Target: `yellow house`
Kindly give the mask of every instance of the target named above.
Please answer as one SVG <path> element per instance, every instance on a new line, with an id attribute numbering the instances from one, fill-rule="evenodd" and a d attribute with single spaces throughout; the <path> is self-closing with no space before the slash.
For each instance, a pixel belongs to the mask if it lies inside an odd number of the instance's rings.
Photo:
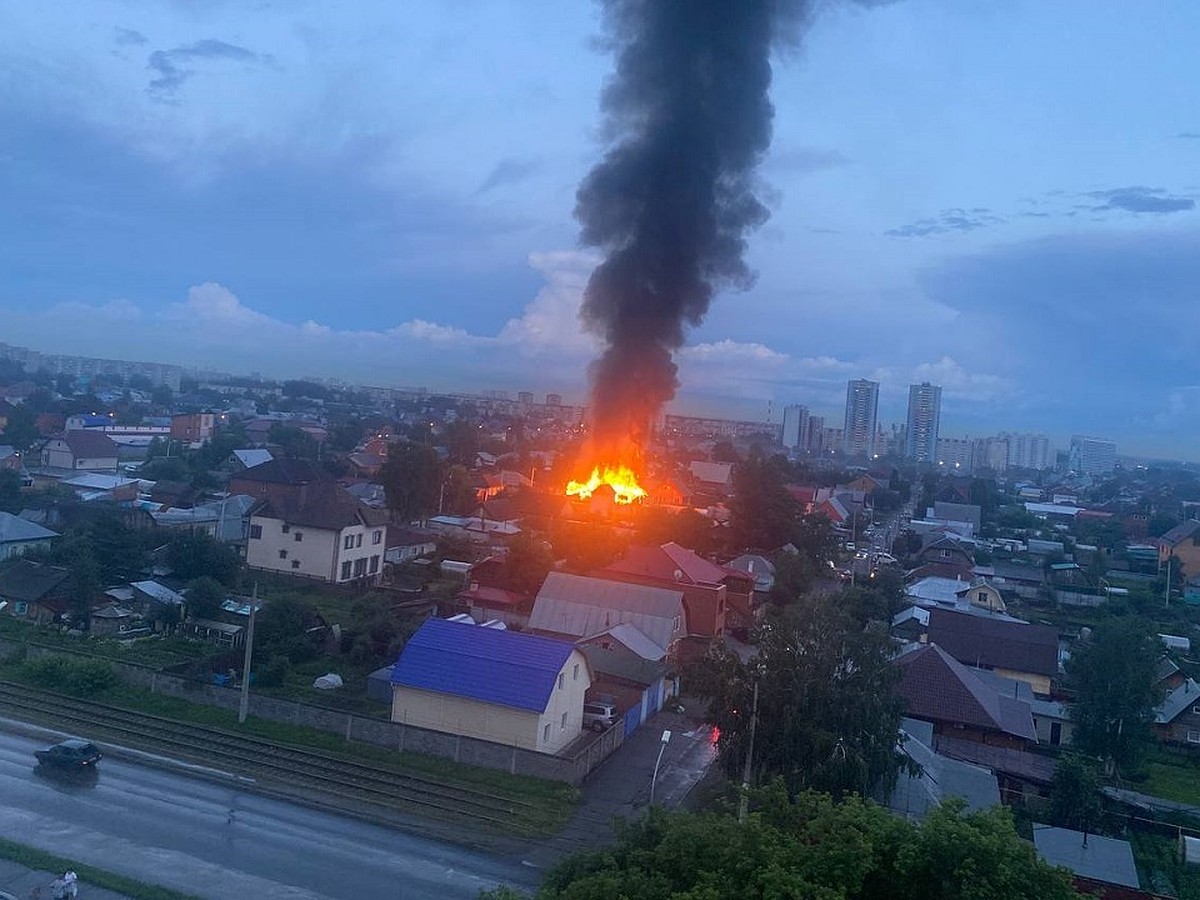
<path id="1" fill-rule="evenodd" d="M 392 672 L 392 722 L 548 753 L 558 752 L 582 733 L 584 696 L 593 679 L 586 657 L 571 642 L 437 618 L 427 620 L 406 644 Z"/>

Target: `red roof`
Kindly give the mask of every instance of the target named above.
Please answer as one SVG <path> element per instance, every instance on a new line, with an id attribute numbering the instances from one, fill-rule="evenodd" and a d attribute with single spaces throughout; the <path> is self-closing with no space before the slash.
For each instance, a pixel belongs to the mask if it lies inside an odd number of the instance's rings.
<path id="1" fill-rule="evenodd" d="M 730 573 L 690 550 L 671 541 L 658 547 L 632 546 L 623 557 L 602 570 L 607 572 L 646 577 L 664 581 L 700 584 L 720 584 Z"/>

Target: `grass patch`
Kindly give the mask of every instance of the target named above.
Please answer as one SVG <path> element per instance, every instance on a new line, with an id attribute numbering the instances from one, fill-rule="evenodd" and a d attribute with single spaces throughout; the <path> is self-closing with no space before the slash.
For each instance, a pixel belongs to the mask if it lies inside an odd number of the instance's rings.
<path id="1" fill-rule="evenodd" d="M 1200 768 L 1194 763 L 1184 760 L 1174 761 L 1164 755 L 1160 755 L 1147 762 L 1145 767 L 1147 775 L 1146 779 L 1138 788 L 1141 792 L 1165 799 L 1200 806 Z"/>
<path id="2" fill-rule="evenodd" d="M 51 873 L 60 873 L 70 870 L 74 870 L 82 881 L 92 886 L 113 891 L 137 900 L 198 900 L 193 896 L 159 886 L 150 884 L 73 861 L 57 855 L 0 838 L 0 857 L 31 869 Z"/>
<path id="3" fill-rule="evenodd" d="M 236 712 L 149 692 L 118 683 L 88 698 L 96 702 L 143 713 L 247 735 L 276 743 L 318 751 L 350 761 L 367 763 L 397 774 L 430 778 L 451 785 L 484 791 L 501 798 L 529 804 L 514 821 L 512 830 L 519 834 L 550 834 L 561 828 L 571 816 L 579 800 L 579 790 L 566 783 L 455 763 L 451 760 L 394 750 L 360 742 L 350 742 L 332 732 L 251 717 L 243 724 L 238 725 Z M 0 669 L 0 678 L 40 687 L 25 665 L 2 665 Z"/>

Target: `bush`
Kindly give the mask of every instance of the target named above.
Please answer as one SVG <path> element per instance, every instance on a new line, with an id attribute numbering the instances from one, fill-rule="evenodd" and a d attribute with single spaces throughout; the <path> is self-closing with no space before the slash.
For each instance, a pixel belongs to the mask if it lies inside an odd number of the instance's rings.
<path id="1" fill-rule="evenodd" d="M 60 656 L 48 656 L 25 664 L 26 672 L 42 687 L 84 697 L 93 696 L 116 685 L 120 679 L 111 663 L 99 660 L 73 660 Z"/>
<path id="2" fill-rule="evenodd" d="M 275 687 L 283 685 L 291 673 L 292 668 L 291 661 L 286 655 L 277 654 L 272 656 L 265 667 L 258 672 L 257 685 L 264 687 Z"/>

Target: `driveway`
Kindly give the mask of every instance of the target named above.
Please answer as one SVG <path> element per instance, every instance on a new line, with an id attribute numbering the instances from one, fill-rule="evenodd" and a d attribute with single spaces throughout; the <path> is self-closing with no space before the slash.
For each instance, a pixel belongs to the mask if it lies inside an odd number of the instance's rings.
<path id="1" fill-rule="evenodd" d="M 655 804 L 668 809 L 679 808 L 691 790 L 704 776 L 716 758 L 712 727 L 702 723 L 697 701 L 688 701 L 685 713 L 661 711 L 644 724 L 589 776 L 582 786 L 583 795 L 579 809 L 560 833 L 531 851 L 523 862 L 542 869 L 551 867 L 570 854 L 603 846 L 613 840 L 612 823 L 615 818 L 634 819 L 649 805 L 653 780 Z M 656 781 L 653 777 L 664 729 L 672 733 L 664 752 Z"/>

